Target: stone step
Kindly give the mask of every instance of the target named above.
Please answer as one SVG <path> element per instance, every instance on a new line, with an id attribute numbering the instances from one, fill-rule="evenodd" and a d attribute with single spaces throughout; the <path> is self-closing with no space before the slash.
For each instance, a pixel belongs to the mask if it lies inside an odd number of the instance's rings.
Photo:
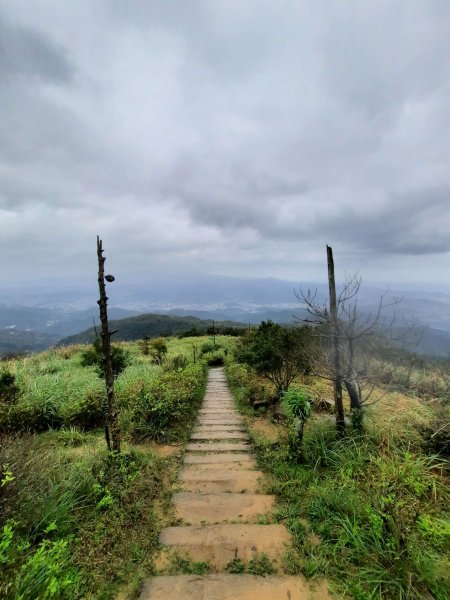
<path id="1" fill-rule="evenodd" d="M 245 427 L 241 425 L 205 425 L 201 426 L 196 426 L 193 433 L 200 432 L 204 432 L 209 431 L 213 432 L 226 431 L 245 431 Z"/>
<path id="2" fill-rule="evenodd" d="M 229 396 L 225 395 L 214 395 L 209 397 L 205 397 L 203 404 L 208 404 L 219 405 L 223 403 L 225 404 L 229 404 L 231 406 L 235 406 L 235 404 L 233 398 Z"/>
<path id="3" fill-rule="evenodd" d="M 203 406 L 199 411 L 200 414 L 205 412 L 212 413 L 219 413 L 225 412 L 230 413 L 237 414 L 237 411 L 232 407 L 230 407 L 222 405 L 220 407 L 208 406 Z"/>
<path id="4" fill-rule="evenodd" d="M 221 464 L 228 463 L 251 464 L 256 465 L 256 459 L 253 455 L 228 452 L 222 452 L 224 453 L 208 454 L 201 454 L 201 455 L 189 453 L 185 454 L 184 461 L 185 464 L 210 464 L 214 465 L 214 468 L 222 468 Z"/>
<path id="5" fill-rule="evenodd" d="M 230 440 L 234 439 L 239 440 L 249 440 L 248 434 L 244 432 L 234 432 L 222 431 L 204 432 L 198 431 L 191 434 L 191 440 Z"/>
<path id="6" fill-rule="evenodd" d="M 196 562 L 207 562 L 216 569 L 224 569 L 236 557 L 244 561 L 248 561 L 258 554 L 265 553 L 271 560 L 282 559 L 286 548 L 290 541 L 290 536 L 286 528 L 282 525 L 225 524 L 225 525 L 192 526 L 182 527 L 170 527 L 162 530 L 159 539 L 159 543 L 164 546 L 176 547 L 182 556 Z"/>
<path id="7" fill-rule="evenodd" d="M 223 404 L 218 405 L 220 406 L 202 406 L 200 410 L 199 411 L 200 415 L 203 412 L 223 412 L 232 413 L 236 415 L 237 413 L 236 409 L 232 406 L 226 406 Z"/>
<path id="8" fill-rule="evenodd" d="M 217 494 L 208 494 L 202 495 L 189 492 L 180 492 L 173 495 L 173 501 L 177 517 L 190 524 L 197 525 L 204 523 L 212 524 L 221 522 L 232 521 L 248 522 L 255 519 L 259 516 L 270 512 L 274 504 L 274 496 L 259 494 L 243 494 L 239 493 Z"/>
<path id="9" fill-rule="evenodd" d="M 196 465 L 204 463 L 205 464 L 211 463 L 209 464 L 219 465 L 223 463 L 236 462 L 244 464 L 245 463 L 256 463 L 256 457 L 250 454 L 235 453 L 229 452 L 217 452 L 213 454 L 193 454 L 189 452 L 184 455 L 184 460 L 185 464 L 191 464 Z"/>
<path id="10" fill-rule="evenodd" d="M 256 461 L 252 460 L 251 461 L 231 462 L 230 461 L 217 463 L 185 463 L 183 469 L 188 469 L 192 472 L 219 471 L 228 471 L 253 470 L 257 470 L 257 466 Z"/>
<path id="11" fill-rule="evenodd" d="M 243 419 L 236 417 L 231 418 L 223 417 L 218 417 L 214 418 L 208 417 L 200 417 L 197 421 L 197 425 L 243 425 L 244 423 Z"/>
<path id="12" fill-rule="evenodd" d="M 234 410 L 228 409 L 201 409 L 199 412 L 199 416 L 206 416 L 204 415 L 213 416 L 219 416 L 217 417 L 230 416 L 237 417 L 238 413 Z"/>
<path id="13" fill-rule="evenodd" d="M 232 442 L 228 443 L 224 442 L 207 442 L 203 443 L 199 442 L 192 442 L 186 446 L 187 451 L 208 452 L 238 451 L 248 451 L 250 448 L 249 444 L 241 442 Z"/>
<path id="14" fill-rule="evenodd" d="M 264 476 L 260 471 L 250 470 L 219 471 L 208 469 L 207 470 L 194 472 L 190 471 L 183 471 L 179 476 L 179 481 L 185 491 L 210 494 L 237 492 L 259 492 L 261 487 L 259 480 Z"/>
<path id="15" fill-rule="evenodd" d="M 235 402 L 234 400 L 231 396 L 227 395 L 223 395 L 215 394 L 214 395 L 205 397 L 203 404 L 219 405 L 223 403 L 235 407 Z"/>
<path id="16" fill-rule="evenodd" d="M 227 403 L 231 405 L 235 406 L 234 399 L 228 395 L 220 395 L 216 394 L 214 395 L 205 397 L 203 404 L 208 404 L 208 403 L 217 405 L 223 403 Z"/>
<path id="17" fill-rule="evenodd" d="M 235 415 L 221 414 L 214 413 L 210 416 L 205 414 L 206 415 L 199 415 L 197 423 L 205 420 L 211 420 L 216 422 L 219 421 L 224 421 L 226 425 L 230 423 L 235 424 L 239 421 L 240 425 L 244 422 L 240 418 Z"/>
<path id="18" fill-rule="evenodd" d="M 198 418 L 209 419 L 238 419 L 240 418 L 238 414 L 234 412 L 226 412 L 211 411 L 207 412 L 200 412 L 198 416 Z"/>
<path id="19" fill-rule="evenodd" d="M 216 574 L 200 576 L 196 575 L 160 576 L 145 581 L 141 595 L 139 600 L 332 600 L 327 592 L 325 583 L 318 584 L 315 589 L 301 576 L 291 577 L 264 576 L 248 575 Z"/>

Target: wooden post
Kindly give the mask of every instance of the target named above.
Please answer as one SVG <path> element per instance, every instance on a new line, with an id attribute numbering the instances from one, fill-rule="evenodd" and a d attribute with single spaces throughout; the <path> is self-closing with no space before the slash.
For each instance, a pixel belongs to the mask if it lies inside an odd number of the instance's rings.
<path id="1" fill-rule="evenodd" d="M 334 266 L 333 252 L 331 247 L 327 245 L 327 257 L 328 271 L 329 293 L 330 315 L 330 321 L 332 328 L 333 346 L 334 396 L 336 423 L 337 430 L 341 434 L 345 434 L 345 421 L 342 394 L 342 378 L 340 352 L 339 327 Z"/>
<path id="2" fill-rule="evenodd" d="M 118 418 L 114 388 L 114 376 L 112 367 L 111 350 L 111 334 L 109 330 L 107 311 L 107 301 L 104 268 L 104 264 L 106 259 L 103 255 L 102 242 L 97 235 L 98 276 L 99 293 L 100 297 L 98 301 L 102 331 L 101 337 L 102 341 L 103 366 L 106 389 L 105 430 L 106 443 L 109 451 L 120 453 L 120 430 L 118 424 Z M 115 280 L 111 277 L 111 281 Z"/>
<path id="3" fill-rule="evenodd" d="M 215 349 L 216 345 L 216 341 L 215 337 L 216 339 L 215 330 L 215 322 L 213 319 L 213 345 Z"/>

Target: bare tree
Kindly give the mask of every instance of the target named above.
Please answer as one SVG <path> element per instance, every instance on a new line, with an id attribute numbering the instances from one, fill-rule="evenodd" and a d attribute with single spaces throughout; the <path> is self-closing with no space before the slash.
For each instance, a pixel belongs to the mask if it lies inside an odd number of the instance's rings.
<path id="1" fill-rule="evenodd" d="M 102 341 L 103 368 L 105 380 L 106 388 L 105 425 L 105 434 L 108 450 L 119 453 L 120 451 L 120 433 L 114 387 L 114 376 L 112 364 L 111 343 L 111 337 L 114 332 L 110 332 L 109 328 L 107 312 L 107 301 L 105 280 L 109 282 L 115 281 L 113 275 L 104 275 L 104 264 L 106 259 L 103 255 L 102 242 L 97 235 L 98 278 L 99 292 L 100 296 L 98 301 L 102 331 L 101 337 Z"/>
<path id="2" fill-rule="evenodd" d="M 362 427 L 362 409 L 370 403 L 375 386 L 367 387 L 370 372 L 369 363 L 371 359 L 371 347 L 387 341 L 410 342 L 422 334 L 416 322 L 406 324 L 404 327 L 394 327 L 398 317 L 398 312 L 394 310 L 389 318 L 384 318 L 383 311 L 389 307 L 394 307 L 401 302 L 402 298 L 394 298 L 390 301 L 386 300 L 387 292 L 380 297 L 376 310 L 370 314 L 363 314 L 358 308 L 358 295 L 362 281 L 358 274 L 347 277 L 339 295 L 336 294 L 332 248 L 327 245 L 327 253 L 330 297 L 328 305 L 317 300 L 317 291 L 296 292 L 297 299 L 304 305 L 311 318 L 301 319 L 301 321 L 315 324 L 314 332 L 319 341 L 311 361 L 313 371 L 316 375 L 333 381 L 336 422 L 337 429 L 342 434 L 345 430 L 344 413 L 342 399 L 342 389 L 344 385 L 350 400 L 350 407 L 356 422 Z"/>
<path id="3" fill-rule="evenodd" d="M 331 247 L 327 245 L 327 261 L 329 289 L 329 301 L 330 307 L 329 314 L 327 311 L 328 322 L 331 326 L 331 330 L 333 343 L 333 371 L 334 397 L 336 421 L 336 426 L 339 433 L 343 434 L 345 431 L 345 419 L 342 395 L 342 375 L 339 336 L 338 303 L 337 304 L 333 253 Z"/>

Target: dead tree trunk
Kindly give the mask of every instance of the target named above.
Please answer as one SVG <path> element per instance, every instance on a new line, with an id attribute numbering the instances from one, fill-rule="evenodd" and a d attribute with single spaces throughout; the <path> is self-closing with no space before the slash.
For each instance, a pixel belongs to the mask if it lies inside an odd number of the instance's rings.
<path id="1" fill-rule="evenodd" d="M 120 451 L 120 431 L 118 423 L 118 414 L 115 400 L 114 383 L 114 376 L 112 367 L 111 346 L 111 333 L 109 329 L 107 311 L 107 301 L 104 268 L 104 264 L 106 259 L 103 255 L 102 242 L 97 235 L 98 276 L 99 291 L 100 297 L 98 301 L 102 328 L 102 350 L 103 370 L 105 379 L 106 391 L 105 424 L 105 434 L 108 450 L 119 453 Z"/>
<path id="2" fill-rule="evenodd" d="M 347 371 L 344 376 L 343 381 L 350 399 L 350 406 L 351 410 L 355 409 L 360 410 L 362 409 L 361 393 L 361 389 L 353 375 L 354 355 L 354 323 L 352 323 L 347 340 L 348 357 L 347 360 Z"/>
<path id="3" fill-rule="evenodd" d="M 342 393 L 342 384 L 343 380 L 341 368 L 339 329 L 339 323 L 337 309 L 337 303 L 335 279 L 333 253 L 331 247 L 327 245 L 328 278 L 329 284 L 330 320 L 332 330 L 333 352 L 333 369 L 334 391 L 334 397 L 336 424 L 337 429 L 340 434 L 345 434 L 345 422 Z"/>

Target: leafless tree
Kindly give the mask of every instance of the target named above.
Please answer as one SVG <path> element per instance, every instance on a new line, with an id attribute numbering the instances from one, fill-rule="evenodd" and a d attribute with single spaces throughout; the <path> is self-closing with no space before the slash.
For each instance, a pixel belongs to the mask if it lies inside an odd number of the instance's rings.
<path id="1" fill-rule="evenodd" d="M 115 281 L 113 275 L 104 275 L 104 264 L 106 259 L 103 255 L 102 242 L 97 235 L 98 276 L 99 294 L 100 296 L 98 301 L 102 331 L 101 337 L 102 341 L 103 368 L 106 388 L 105 425 L 105 434 L 108 450 L 115 452 L 120 452 L 120 433 L 114 387 L 114 375 L 112 366 L 111 345 L 111 337 L 114 333 L 109 330 L 107 311 L 107 300 L 105 280 L 109 282 Z"/>
<path id="2" fill-rule="evenodd" d="M 342 399 L 342 389 L 344 385 L 350 400 L 350 407 L 362 422 L 362 409 L 373 402 L 372 397 L 375 386 L 369 384 L 371 350 L 383 343 L 396 341 L 400 343 L 417 341 L 422 333 L 416 321 L 397 327 L 399 315 L 395 308 L 387 319 L 384 311 L 400 304 L 401 298 L 387 299 L 387 292 L 380 297 L 377 307 L 371 314 L 365 314 L 358 308 L 358 295 L 361 285 L 361 277 L 357 274 L 347 276 L 340 293 L 336 295 L 332 249 L 327 245 L 327 253 L 330 295 L 329 304 L 325 302 L 321 303 L 317 298 L 317 291 L 296 292 L 297 299 L 304 305 L 310 316 L 305 319 L 297 319 L 315 325 L 314 331 L 318 341 L 311 363 L 313 372 L 317 375 L 333 382 L 336 420 L 337 429 L 342 434 L 345 430 L 344 413 Z"/>

